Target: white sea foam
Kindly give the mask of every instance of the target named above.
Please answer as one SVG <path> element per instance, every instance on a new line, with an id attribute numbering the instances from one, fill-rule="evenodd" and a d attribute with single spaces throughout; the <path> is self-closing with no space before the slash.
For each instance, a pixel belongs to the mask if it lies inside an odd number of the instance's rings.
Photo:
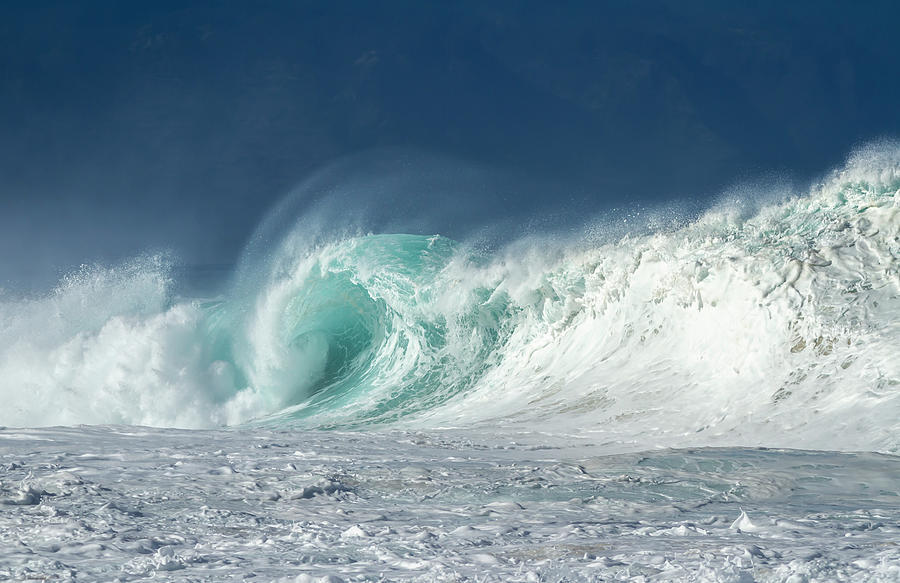
<path id="1" fill-rule="evenodd" d="M 450 432 L 349 432 L 241 430 L 194 431 L 103 427 L 0 430 L 0 580 L 85 580 L 348 581 L 572 582 L 591 581 L 754 581 L 889 582 L 900 578 L 898 458 L 877 454 L 734 449 L 667 450 L 613 455 L 584 439 L 560 439 L 532 433 Z"/>
<path id="2" fill-rule="evenodd" d="M 480 379 L 475 389 L 433 413 L 432 418 L 461 423 L 476 417 L 561 420 L 562 426 L 588 426 L 611 435 L 630 434 L 639 441 L 654 433 L 655 444 L 720 442 L 795 445 L 830 448 L 897 449 L 900 366 L 893 356 L 900 341 L 900 207 L 897 158 L 881 151 L 852 157 L 849 164 L 807 195 L 765 207 L 746 219 L 734 208 L 713 209 L 697 221 L 679 230 L 635 237 L 567 256 L 549 268 L 534 255 L 508 257 L 475 274 L 526 308 L 504 348 L 503 358 Z M 456 272 L 461 281 L 472 274 Z"/>
<path id="3" fill-rule="evenodd" d="M 3 400 L 0 417 L 2 423 L 29 426 L 104 423 L 120 423 L 193 427 L 224 423 L 228 420 L 220 405 L 234 392 L 230 377 L 230 364 L 214 361 L 204 340 L 202 312 L 197 304 L 171 302 L 169 267 L 164 257 L 146 257 L 114 268 L 86 267 L 66 277 L 57 288 L 44 296 L 33 298 L 5 298 L 0 301 L 0 394 Z"/>

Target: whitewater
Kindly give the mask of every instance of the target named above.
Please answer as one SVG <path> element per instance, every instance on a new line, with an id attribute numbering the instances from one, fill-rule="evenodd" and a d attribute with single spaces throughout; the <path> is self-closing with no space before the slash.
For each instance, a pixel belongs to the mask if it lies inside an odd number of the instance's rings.
<path id="1" fill-rule="evenodd" d="M 900 358 L 900 147 L 882 144 L 861 149 L 839 168 L 804 191 L 724 199 L 696 217 L 663 210 L 602 217 L 571 232 L 533 232 L 496 246 L 429 233 L 365 232 L 307 216 L 284 222 L 284 206 L 261 226 L 226 286 L 200 298 L 179 292 L 177 262 L 166 254 L 146 255 L 115 266 L 83 266 L 45 294 L 0 294 L 0 575 L 12 579 L 97 580 L 344 580 L 575 581 L 579 580 L 818 581 L 900 581 Z"/>

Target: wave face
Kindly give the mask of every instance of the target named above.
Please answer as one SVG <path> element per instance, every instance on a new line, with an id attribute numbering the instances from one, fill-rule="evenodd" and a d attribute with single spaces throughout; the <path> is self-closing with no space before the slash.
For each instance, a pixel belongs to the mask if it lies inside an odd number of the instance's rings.
<path id="1" fill-rule="evenodd" d="M 861 152 L 808 193 L 750 211 L 725 203 L 681 227 L 634 232 L 607 244 L 566 243 L 558 238 L 525 238 L 491 255 L 442 237 L 401 234 L 353 236 L 306 246 L 286 236 L 261 263 L 241 269 L 243 281 L 216 301 L 179 300 L 172 292 L 171 270 L 165 258 L 151 257 L 113 268 L 83 268 L 37 299 L 0 296 L 0 423 L 17 426 L 86 423 L 119 423 L 197 427 L 248 423 L 351 428 L 390 424 L 411 427 L 494 425 L 563 431 L 579 429 L 603 439 L 642 447 L 729 444 L 897 451 L 900 444 L 900 148 L 884 146 Z"/>

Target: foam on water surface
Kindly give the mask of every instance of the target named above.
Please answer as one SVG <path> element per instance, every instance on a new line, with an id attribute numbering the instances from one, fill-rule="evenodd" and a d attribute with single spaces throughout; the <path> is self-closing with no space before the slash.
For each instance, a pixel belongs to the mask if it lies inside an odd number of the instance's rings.
<path id="1" fill-rule="evenodd" d="M 175 581 L 237 581 L 251 577 L 267 581 L 599 581 L 895 581 L 900 575 L 900 489 L 900 460 L 885 455 L 739 448 L 658 451 L 615 455 L 591 441 L 525 433 L 507 435 L 405 432 L 190 431 L 99 427 L 0 431 L 0 577 L 15 580 L 138 580 L 149 577 Z"/>

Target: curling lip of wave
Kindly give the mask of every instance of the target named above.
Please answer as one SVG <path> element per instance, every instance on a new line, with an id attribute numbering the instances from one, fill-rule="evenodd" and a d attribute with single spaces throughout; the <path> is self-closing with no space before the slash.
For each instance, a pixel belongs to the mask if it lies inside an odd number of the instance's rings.
<path id="1" fill-rule="evenodd" d="M 107 423 L 196 426 L 258 422 L 306 427 L 444 426 L 489 422 L 528 427 L 583 428 L 624 443 L 673 445 L 731 443 L 896 451 L 900 444 L 900 366 L 894 356 L 900 337 L 900 202 L 900 152 L 893 146 L 855 154 L 846 166 L 805 196 L 765 206 L 750 218 L 725 205 L 678 229 L 631 236 L 589 249 L 523 241 L 487 258 L 445 238 L 405 235 L 350 237 L 310 249 L 289 237 L 274 250 L 272 263 L 244 272 L 256 274 L 239 295 L 216 302 L 172 301 L 165 262 L 151 257 L 112 269 L 87 269 L 72 275 L 48 296 L 34 300 L 0 299 L 0 387 L 7 405 L 0 414 L 0 423 L 15 425 Z"/>

